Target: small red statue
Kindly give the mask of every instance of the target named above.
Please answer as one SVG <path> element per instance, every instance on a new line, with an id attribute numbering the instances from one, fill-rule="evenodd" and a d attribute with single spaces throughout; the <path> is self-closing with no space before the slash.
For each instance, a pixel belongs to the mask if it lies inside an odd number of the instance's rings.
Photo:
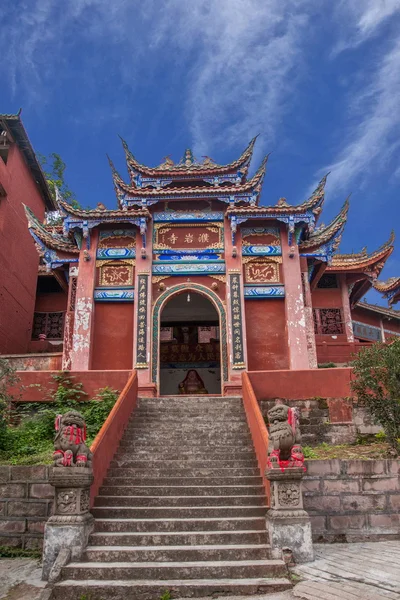
<path id="1" fill-rule="evenodd" d="M 86 425 L 83 417 L 78 411 L 70 411 L 65 414 L 56 416 L 55 426 L 56 434 L 54 442 L 54 446 L 55 450 L 53 454 L 54 465 L 59 467 L 62 466 L 67 467 L 71 466 L 84 467 L 88 468 L 92 466 L 92 453 L 85 443 L 86 439 Z"/>

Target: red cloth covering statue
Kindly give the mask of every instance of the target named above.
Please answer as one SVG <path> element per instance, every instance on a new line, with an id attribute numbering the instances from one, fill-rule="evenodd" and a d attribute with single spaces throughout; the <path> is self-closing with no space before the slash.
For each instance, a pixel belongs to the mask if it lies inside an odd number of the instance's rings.
<path id="1" fill-rule="evenodd" d="M 195 369 L 192 369 L 187 372 L 186 378 L 179 384 L 179 393 L 188 395 L 203 394 L 208 394 L 208 391 L 205 389 L 203 380 L 202 379 Z"/>
<path id="2" fill-rule="evenodd" d="M 269 429 L 269 439 L 268 460 L 267 464 L 269 468 L 280 468 L 283 472 L 286 468 L 295 467 L 302 467 L 305 471 L 304 462 L 304 457 L 300 443 L 301 441 L 301 436 L 299 427 L 297 410 L 282 404 L 278 404 L 268 411 Z"/>

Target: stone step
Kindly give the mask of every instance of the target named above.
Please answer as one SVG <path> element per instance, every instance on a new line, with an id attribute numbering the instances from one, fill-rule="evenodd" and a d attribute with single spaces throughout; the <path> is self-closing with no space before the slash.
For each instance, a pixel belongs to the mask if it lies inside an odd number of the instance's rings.
<path id="1" fill-rule="evenodd" d="M 94 531 L 102 533 L 106 532 L 113 533 L 145 533 L 154 535 L 160 533 L 169 533 L 173 532 L 182 535 L 188 532 L 193 533 L 213 531 L 213 533 L 222 532 L 241 532 L 249 530 L 256 530 L 266 534 L 265 521 L 265 514 L 258 516 L 236 516 L 200 517 L 184 518 L 180 516 L 173 518 L 131 518 L 123 517 L 117 518 L 99 517 L 95 520 L 94 527 Z"/>
<path id="2" fill-rule="evenodd" d="M 82 558 L 90 562 L 102 562 L 106 563 L 121 562 L 183 562 L 206 561 L 261 560 L 270 558 L 270 547 L 264 544 L 254 545 L 239 544 L 237 545 L 205 545 L 189 546 L 185 545 L 169 546 L 144 546 L 140 547 L 134 546 L 88 546 Z"/>
<path id="3" fill-rule="evenodd" d="M 247 423 L 242 421 L 234 422 L 230 420 L 221 421 L 209 420 L 198 422 L 189 421 L 187 422 L 179 421 L 179 431 L 208 432 L 220 432 L 223 426 L 228 432 L 243 432 L 247 433 L 249 430 Z M 134 433 L 139 432 L 163 431 L 167 433 L 175 431 L 176 424 L 170 423 L 151 422 L 141 423 L 135 421 L 128 425 L 125 431 Z"/>
<path id="4" fill-rule="evenodd" d="M 198 460 L 226 459 L 226 458 L 242 460 L 254 459 L 255 456 L 253 451 L 243 450 L 220 451 L 217 449 L 200 449 L 195 450 L 191 449 L 182 450 L 176 449 L 166 449 L 156 452 L 149 449 L 132 448 L 128 446 L 120 448 L 115 456 L 119 456 L 128 452 L 140 459 L 142 458 L 147 459 L 161 460 L 164 458 L 168 460 L 177 460 L 181 458 L 185 460 L 190 457 L 196 458 Z"/>
<path id="5" fill-rule="evenodd" d="M 111 468 L 124 466 L 128 468 L 137 469 L 146 468 L 150 470 L 154 468 L 157 470 L 161 469 L 170 470 L 182 468 L 228 468 L 232 467 L 239 468 L 253 468 L 257 466 L 257 462 L 254 458 L 250 460 L 200 460 L 190 457 L 186 459 L 171 459 L 159 460 L 141 459 L 133 454 L 123 454 L 115 457 L 110 463 Z"/>
<path id="6" fill-rule="evenodd" d="M 142 444 L 146 443 L 151 444 L 157 442 L 163 442 L 165 447 L 170 447 L 179 446 L 183 443 L 197 445 L 223 445 L 246 446 L 251 449 L 252 440 L 250 434 L 219 433 L 202 433 L 194 432 L 187 434 L 178 431 L 173 433 L 169 433 L 163 435 L 156 431 L 152 433 L 134 434 L 125 434 L 120 444 L 125 445 L 126 442 L 134 442 L 138 444 Z"/>
<path id="7" fill-rule="evenodd" d="M 106 486 L 101 486 L 99 496 L 157 496 L 206 496 L 230 496 L 257 495 L 264 494 L 264 489 L 262 485 L 254 486 L 233 486 L 221 486 L 217 485 L 208 485 L 190 486 L 134 486 L 130 485 Z"/>
<path id="8" fill-rule="evenodd" d="M 172 532 L 168 531 L 150 532 L 146 533 L 138 532 L 109 532 L 105 531 L 91 534 L 89 542 L 94 546 L 125 546 L 140 547 L 144 546 L 148 547 L 159 546 L 193 546 L 239 544 L 268 544 L 268 533 L 264 530 L 213 531 L 180 531 Z"/>
<path id="9" fill-rule="evenodd" d="M 139 441 L 135 439 L 129 440 L 131 443 L 130 447 L 133 449 L 150 449 L 154 448 L 154 452 L 161 452 L 164 450 L 173 450 L 182 448 L 184 450 L 188 450 L 192 449 L 197 450 L 203 450 L 207 448 L 211 450 L 248 450 L 253 448 L 252 443 L 238 441 L 234 439 L 222 442 L 215 440 L 208 440 L 206 445 L 203 441 L 199 441 L 195 438 L 191 439 L 187 438 L 178 443 L 170 443 L 168 439 L 164 441 L 160 438 L 154 441 Z"/>
<path id="10" fill-rule="evenodd" d="M 211 476 L 207 477 L 196 476 L 192 477 L 151 477 L 151 473 L 146 473 L 142 477 L 131 475 L 128 479 L 124 476 L 112 476 L 108 475 L 103 481 L 103 485 L 108 487 L 115 486 L 124 486 L 128 483 L 133 486 L 166 486 L 170 485 L 182 488 L 193 486 L 235 486 L 236 484 L 240 486 L 262 486 L 262 479 L 260 475 L 255 476 L 229 477 L 215 477 Z"/>
<path id="11" fill-rule="evenodd" d="M 113 518 L 117 519 L 126 518 L 149 519 L 176 518 L 199 518 L 222 517 L 237 517 L 244 516 L 253 517 L 266 515 L 266 505 L 258 505 L 242 506 L 229 505 L 223 506 L 209 506 L 149 507 L 124 507 L 112 505 L 93 507 L 91 511 L 95 518 Z"/>
<path id="12" fill-rule="evenodd" d="M 134 580 L 147 578 L 155 580 L 163 580 L 172 578 L 178 574 L 180 579 L 185 580 L 204 578 L 210 578 L 221 579 L 230 578 L 281 577 L 285 577 L 288 569 L 282 560 L 265 560 L 234 560 L 230 561 L 156 562 L 120 562 L 116 563 L 102 562 L 77 562 L 66 565 L 62 571 L 62 579 L 85 580 Z"/>
<path id="13" fill-rule="evenodd" d="M 128 580 L 90 580 L 86 581 L 72 580 L 65 580 L 58 583 L 54 588 L 52 597 L 56 600 L 81 600 L 83 596 L 98 600 L 102 599 L 117 600 L 160 600 L 161 596 L 168 590 L 172 598 L 217 597 L 228 595 L 237 596 L 243 595 L 270 594 L 283 591 L 291 588 L 292 584 L 286 577 L 274 578 L 259 578 L 225 579 L 214 579 L 188 580 L 174 579 L 158 581 L 148 580 L 137 580 L 133 582 Z"/>
<path id="14" fill-rule="evenodd" d="M 107 477 L 120 477 L 125 475 L 125 478 L 147 476 L 172 478 L 177 477 L 205 477 L 209 476 L 214 477 L 239 476 L 260 476 L 259 468 L 239 468 L 195 467 L 190 466 L 172 469 L 138 468 L 136 469 L 116 465 L 111 467 L 108 473 Z"/>
<path id="15" fill-rule="evenodd" d="M 262 506 L 266 504 L 265 495 L 260 495 L 211 496 L 114 496 L 116 495 L 106 496 L 102 495 L 95 498 L 94 506 L 99 507 L 104 507 L 108 506 L 117 507 L 161 507 L 165 508 L 176 507 L 194 507 L 241 506 Z"/>
<path id="16" fill-rule="evenodd" d="M 135 411 L 131 417 L 126 423 L 130 426 L 139 423 L 162 423 L 175 425 L 178 418 L 180 422 L 194 424 L 206 422 L 211 423 L 217 422 L 221 424 L 230 423 L 247 423 L 246 413 L 242 407 L 240 410 L 230 410 L 210 411 L 205 409 L 193 410 L 189 411 L 175 410 L 161 411 L 157 410 L 150 412 L 145 412 Z"/>

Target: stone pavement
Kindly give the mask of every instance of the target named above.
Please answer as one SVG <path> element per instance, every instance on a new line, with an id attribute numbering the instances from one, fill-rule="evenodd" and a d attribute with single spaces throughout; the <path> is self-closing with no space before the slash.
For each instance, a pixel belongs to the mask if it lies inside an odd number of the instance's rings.
<path id="1" fill-rule="evenodd" d="M 400 600 L 400 540 L 371 543 L 314 545 L 316 561 L 292 569 L 295 578 L 299 580 L 293 590 L 271 595 L 238 597 L 228 596 L 220 596 L 224 600 L 372 600 Z M 38 600 L 44 585 L 40 580 L 41 571 L 37 562 L 29 559 L 0 559 L 0 600 Z M 214 596 L 211 600 L 216 600 L 219 596 Z"/>

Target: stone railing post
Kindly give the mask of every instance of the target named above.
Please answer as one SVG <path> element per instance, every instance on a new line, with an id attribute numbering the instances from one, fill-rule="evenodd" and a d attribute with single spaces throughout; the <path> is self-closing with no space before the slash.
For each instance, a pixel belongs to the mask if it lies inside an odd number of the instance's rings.
<path id="1" fill-rule="evenodd" d="M 303 507 L 302 488 L 302 480 L 305 470 L 301 467 L 289 467 L 282 470 L 278 468 L 268 468 L 265 474 L 270 483 L 270 508 L 267 512 L 267 526 L 271 548 L 281 550 L 290 549 L 296 563 L 302 563 L 314 560 L 310 519 Z"/>
<path id="2" fill-rule="evenodd" d="M 46 523 L 44 535 L 42 579 L 53 582 L 58 578 L 60 570 L 71 559 L 79 561 L 87 545 L 89 536 L 93 528 L 93 517 L 89 511 L 90 507 L 90 488 L 93 482 L 92 454 L 85 443 L 86 429 L 83 417 L 77 411 L 71 411 L 63 415 L 59 415 L 56 420 L 56 431 L 54 459 L 55 466 L 50 469 L 49 482 L 55 489 L 53 514 Z"/>
<path id="3" fill-rule="evenodd" d="M 266 479 L 270 482 L 270 508 L 267 512 L 267 528 L 269 532 L 269 539 L 272 550 L 290 551 L 296 563 L 302 563 L 314 560 L 310 519 L 303 507 L 302 486 L 302 480 L 305 471 L 304 462 L 304 457 L 300 443 L 301 439 L 297 410 L 282 404 L 277 404 L 268 411 L 269 431 L 269 443 L 267 467 L 265 474 Z"/>

